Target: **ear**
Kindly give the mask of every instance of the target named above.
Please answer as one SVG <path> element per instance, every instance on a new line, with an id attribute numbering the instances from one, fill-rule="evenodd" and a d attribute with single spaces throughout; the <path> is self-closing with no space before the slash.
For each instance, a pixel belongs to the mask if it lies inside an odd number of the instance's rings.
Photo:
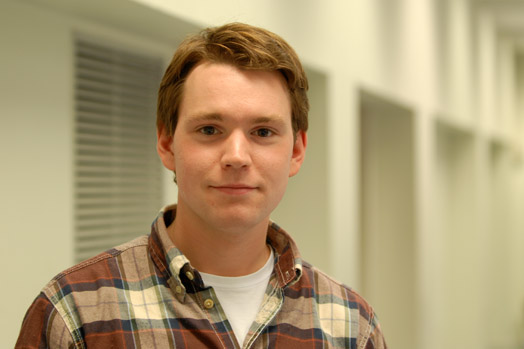
<path id="1" fill-rule="evenodd" d="M 305 158 L 305 153 L 307 145 L 307 135 L 304 131 L 300 130 L 296 134 L 296 138 L 294 143 L 292 155 L 290 167 L 289 178 L 297 174 Z"/>
<path id="2" fill-rule="evenodd" d="M 165 130 L 164 126 L 157 128 L 157 151 L 160 158 L 164 166 L 171 171 L 175 171 L 175 163 L 173 145 L 173 136 L 169 136 Z"/>

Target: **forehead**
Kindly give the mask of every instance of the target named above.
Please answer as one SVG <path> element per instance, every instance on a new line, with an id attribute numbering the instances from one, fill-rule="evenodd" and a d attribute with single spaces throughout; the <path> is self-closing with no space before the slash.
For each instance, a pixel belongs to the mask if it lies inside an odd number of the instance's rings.
<path id="1" fill-rule="evenodd" d="M 291 106 L 289 90 L 286 81 L 279 71 L 252 70 L 242 69 L 229 64 L 206 62 L 197 65 L 188 76 L 185 83 L 179 112 L 181 116 L 188 113 L 228 112 L 251 112 L 263 114 L 276 114 L 291 117 Z"/>

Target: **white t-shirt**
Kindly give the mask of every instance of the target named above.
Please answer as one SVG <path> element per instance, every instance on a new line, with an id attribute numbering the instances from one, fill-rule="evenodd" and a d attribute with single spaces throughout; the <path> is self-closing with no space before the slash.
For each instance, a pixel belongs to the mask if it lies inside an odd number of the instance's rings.
<path id="1" fill-rule="evenodd" d="M 274 267 L 274 254 L 272 248 L 269 259 L 263 267 L 254 273 L 245 276 L 235 277 L 226 277 L 203 273 L 200 273 L 205 285 L 213 288 L 238 340 L 240 345 L 242 345 L 251 325 L 255 319 L 264 296 L 264 294 Z"/>

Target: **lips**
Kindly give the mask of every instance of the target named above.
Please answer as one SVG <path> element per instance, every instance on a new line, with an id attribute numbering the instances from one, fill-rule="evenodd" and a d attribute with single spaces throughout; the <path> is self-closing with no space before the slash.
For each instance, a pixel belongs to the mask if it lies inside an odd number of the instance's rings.
<path id="1" fill-rule="evenodd" d="M 222 193 L 230 195 L 244 195 L 249 193 L 257 189 L 257 187 L 249 185 L 243 184 L 227 184 L 223 185 L 214 185 L 210 187 Z"/>

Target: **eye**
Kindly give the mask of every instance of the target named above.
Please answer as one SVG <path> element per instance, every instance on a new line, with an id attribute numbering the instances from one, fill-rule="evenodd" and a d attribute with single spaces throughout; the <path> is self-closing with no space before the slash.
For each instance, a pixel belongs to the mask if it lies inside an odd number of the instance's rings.
<path id="1" fill-rule="evenodd" d="M 271 129 L 264 128 L 260 128 L 255 131 L 255 134 L 260 137 L 269 137 L 273 135 L 273 131 L 269 130 Z"/>
<path id="2" fill-rule="evenodd" d="M 204 126 L 199 129 L 199 132 L 205 135 L 213 135 L 218 134 L 218 131 L 215 127 L 211 126 Z"/>

